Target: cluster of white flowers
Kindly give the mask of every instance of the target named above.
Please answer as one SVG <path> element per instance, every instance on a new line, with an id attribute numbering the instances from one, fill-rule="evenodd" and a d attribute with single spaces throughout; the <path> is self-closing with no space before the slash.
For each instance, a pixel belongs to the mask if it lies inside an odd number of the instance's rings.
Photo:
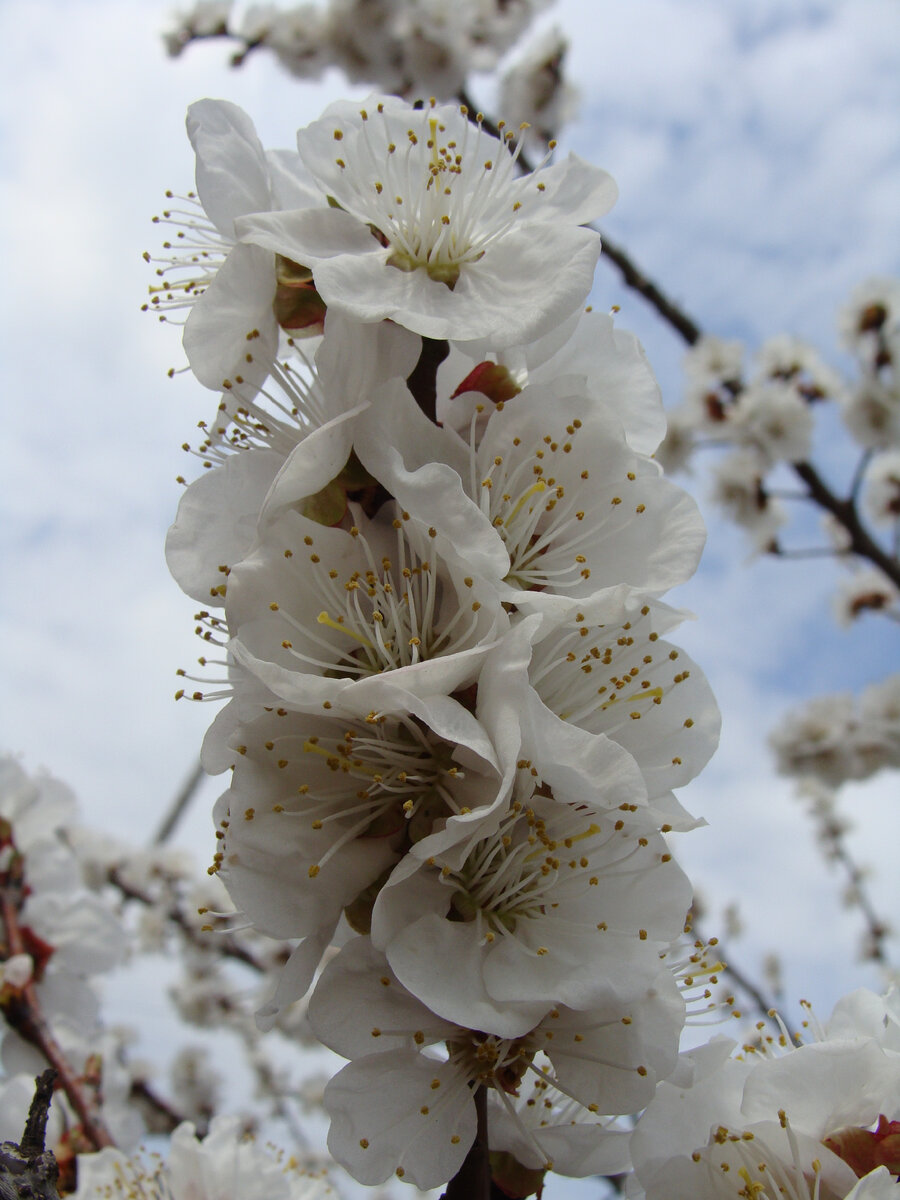
<path id="1" fill-rule="evenodd" d="M 79 862 L 65 835 L 75 816 L 75 800 L 69 789 L 48 775 L 29 777 L 13 757 L 0 758 L 0 1000 L 2 1076 L 0 1083 L 0 1130 L 4 1137 L 18 1139 L 32 1095 L 36 1073 L 64 1058 L 84 1085 L 87 1107 L 79 1112 L 61 1096 L 49 1135 L 64 1163 L 79 1145 L 84 1121 L 93 1117 L 124 1146 L 133 1146 L 143 1129 L 137 1114 L 124 1103 L 131 1081 L 119 1063 L 117 1036 L 102 1027 L 93 977 L 118 965 L 126 953 L 126 933 L 111 908 L 85 888 Z"/>
<path id="2" fill-rule="evenodd" d="M 814 424 L 812 407 L 815 402 L 842 394 L 842 383 L 809 345 L 780 334 L 762 345 L 752 377 L 745 379 L 742 344 L 706 335 L 685 355 L 687 385 L 684 403 L 670 413 L 669 433 L 658 454 L 669 472 L 686 468 L 698 443 L 716 442 L 733 447 L 716 468 L 712 497 L 731 519 L 747 531 L 758 548 L 767 549 L 788 517 L 783 505 L 769 495 L 765 479 L 778 463 L 803 461 L 809 458 Z"/>
<path id="3" fill-rule="evenodd" d="M 741 344 L 703 335 L 686 355 L 686 401 L 670 413 L 669 430 L 657 456 L 670 472 L 689 468 L 695 449 L 709 444 L 729 447 L 713 472 L 712 499 L 727 516 L 747 532 L 758 551 L 792 554 L 781 538 L 790 513 L 778 493 L 790 479 L 790 466 L 804 489 L 790 495 L 814 501 L 825 510 L 828 544 L 811 552 L 838 554 L 849 569 L 835 596 L 835 614 L 840 624 L 849 624 L 865 612 L 880 612 L 900 620 L 900 591 L 897 586 L 900 539 L 900 377 L 896 366 L 900 352 L 900 283 L 890 279 L 871 279 L 857 289 L 839 316 L 840 338 L 856 359 L 859 377 L 851 384 L 822 362 L 814 348 L 784 334 L 770 339 L 760 349 L 754 373 L 746 378 Z M 859 457 L 848 497 L 833 494 L 811 465 L 816 409 L 825 400 L 834 401 Z"/>
<path id="4" fill-rule="evenodd" d="M 190 246 L 166 264 L 186 284 L 169 293 L 192 304 L 183 339 L 193 371 L 222 395 L 197 451 L 207 470 L 186 490 L 168 541 L 168 561 L 182 588 L 204 605 L 196 627 L 206 646 L 194 699 L 228 698 L 204 740 L 204 766 L 233 775 L 215 810 L 219 844 L 213 867 L 250 925 L 295 947 L 259 1022 L 276 1022 L 313 987 L 308 1020 L 320 1040 L 351 1060 L 325 1089 L 332 1155 L 364 1184 L 396 1177 L 425 1188 L 443 1184 L 459 1169 L 476 1134 L 476 1092 L 490 1091 L 491 1144 L 530 1168 L 576 1174 L 625 1169 L 628 1141 L 617 1118 L 640 1109 L 675 1065 L 685 1003 L 671 957 L 692 897 L 662 835 L 697 825 L 672 793 L 702 769 L 718 739 L 718 710 L 700 668 L 664 637 L 684 618 L 659 597 L 694 572 L 705 534 L 695 505 L 650 458 L 665 431 L 658 388 L 638 342 L 603 314 L 583 310 L 601 244 L 586 224 L 609 210 L 617 191 L 609 176 L 574 157 L 521 176 L 513 136 L 492 137 L 461 108 L 372 96 L 360 106 L 340 101 L 298 135 L 298 153 L 263 151 L 246 115 L 225 101 L 200 101 L 189 113 L 201 213 L 184 219 L 194 231 L 210 220 L 220 241 L 198 269 Z"/>
<path id="5" fill-rule="evenodd" d="M 326 1177 L 319 1172 L 307 1173 L 293 1158 L 285 1161 L 270 1149 L 245 1136 L 239 1120 L 233 1117 L 216 1117 L 202 1142 L 197 1139 L 193 1125 L 184 1122 L 172 1133 L 167 1161 L 149 1164 L 113 1148 L 79 1158 L 79 1183 L 72 1200 L 244 1200 L 327 1200 L 338 1196 Z"/>
<path id="6" fill-rule="evenodd" d="M 814 1040 L 791 1050 L 785 1037 L 773 1037 L 761 1023 L 757 1037 L 734 1055 L 735 1043 L 721 1037 L 682 1057 L 683 1078 L 661 1083 L 631 1139 L 635 1174 L 629 1181 L 628 1196 L 650 1200 L 782 1200 L 839 1200 L 896 1200 L 900 1167 L 900 999 L 894 989 L 885 998 L 860 990 L 840 1000 L 824 1030 L 812 1021 Z"/>
<path id="7" fill-rule="evenodd" d="M 812 777 L 829 786 L 838 787 L 848 781 L 866 779 L 884 767 L 900 768 L 900 674 L 895 674 L 863 690 L 858 699 L 846 693 L 818 697 L 787 717 L 770 736 L 779 772 L 801 778 Z"/>
<path id="8" fill-rule="evenodd" d="M 29 777 L 15 759 L 0 757 L 0 976 L 0 1137 L 18 1143 L 33 1096 L 35 1075 L 49 1063 L 58 1073 L 45 1140 L 59 1166 L 61 1195 L 73 1190 L 77 1170 L 80 1196 L 134 1195 L 199 1200 L 177 1170 L 144 1175 L 139 1165 L 122 1166 L 144 1132 L 170 1131 L 182 1118 L 182 1129 L 175 1133 L 174 1167 L 185 1157 L 220 1154 L 224 1146 L 237 1162 L 261 1153 L 241 1146 L 242 1133 L 273 1116 L 290 1124 L 287 1099 L 298 1087 L 296 1064 L 285 1051 L 315 1042 L 301 1005 L 280 1019 L 277 1069 L 253 1017 L 292 948 L 249 930 L 231 930 L 233 909 L 221 881 L 204 873 L 199 882 L 189 857 L 160 845 L 137 851 L 81 824 L 72 791 L 46 773 Z M 93 976 L 132 960 L 136 954 L 164 955 L 182 962 L 183 973 L 170 992 L 181 1019 L 241 1045 L 257 1084 L 257 1104 L 245 1097 L 241 1121 L 216 1121 L 201 1154 L 184 1118 L 196 1123 L 204 1134 L 219 1106 L 222 1058 L 203 1047 L 185 1045 L 171 1061 L 167 1088 L 158 1051 L 148 1063 L 134 1056 L 135 1029 L 107 1025 Z M 282 1187 L 285 1200 L 332 1195 L 322 1178 L 326 1156 L 303 1148 L 301 1164 L 293 1163 Z M 248 1193 L 212 1190 L 209 1198 L 243 1200 Z M 92 1152 L 111 1142 L 119 1148 L 98 1157 Z M 224 1171 L 239 1186 L 242 1172 Z M 260 1195 L 282 1195 L 276 1187 Z"/>
<path id="9" fill-rule="evenodd" d="M 324 4 L 306 3 L 283 9 L 272 3 L 253 4 L 237 14 L 229 0 L 201 0 L 181 15 L 164 40 L 170 56 L 178 56 L 194 40 L 228 37 L 240 46 L 233 60 L 236 65 L 258 47 L 270 50 L 283 68 L 300 79 L 319 80 L 327 68 L 337 67 L 350 82 L 368 84 L 384 92 L 414 97 L 424 92 L 448 101 L 462 94 L 470 72 L 492 71 L 550 0 L 458 0 L 451 6 L 440 0 L 328 0 Z M 572 93 L 559 74 L 564 47 L 557 34 L 550 42 L 542 39 L 513 72 L 510 86 L 517 105 L 509 114 L 517 118 L 531 108 L 539 118 L 552 118 L 549 137 L 558 131 L 557 121 L 571 114 Z"/>

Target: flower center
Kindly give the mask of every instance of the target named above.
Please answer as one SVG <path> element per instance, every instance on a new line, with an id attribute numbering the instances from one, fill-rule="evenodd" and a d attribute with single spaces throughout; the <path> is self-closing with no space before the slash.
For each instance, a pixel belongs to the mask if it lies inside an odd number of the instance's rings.
<path id="1" fill-rule="evenodd" d="M 407 535 L 408 514 L 402 513 L 393 520 L 395 556 L 380 555 L 367 534 L 356 525 L 349 532 L 359 548 L 356 567 L 348 572 L 325 562 L 316 547 L 316 540 L 309 533 L 303 538 L 310 564 L 296 567 L 305 591 L 311 590 L 320 608 L 316 620 L 320 633 L 293 617 L 285 607 L 274 601 L 271 606 L 291 628 L 303 635 L 304 649 L 297 648 L 289 638 L 281 646 L 293 656 L 336 677 L 362 677 L 415 664 L 421 661 L 452 653 L 469 642 L 479 623 L 480 602 L 443 604 L 446 588 L 439 561 L 419 553 Z M 310 652 L 316 647 L 327 652 L 327 659 Z M 294 551 L 288 548 L 284 556 L 291 561 Z"/>
<path id="2" fill-rule="evenodd" d="M 556 908 L 571 879 L 576 879 L 576 886 L 587 886 L 587 880 L 581 877 L 591 868 L 589 857 L 567 853 L 584 840 L 595 841 L 602 828 L 573 811 L 559 813 L 561 829 L 555 838 L 549 834 L 545 820 L 533 809 L 516 801 L 495 835 L 478 844 L 459 870 L 443 866 L 440 873 L 441 882 L 454 889 L 449 917 L 453 920 L 479 922 L 482 942 L 491 943 L 499 936 L 514 934 L 520 921 L 545 918 L 549 910 Z"/>
<path id="3" fill-rule="evenodd" d="M 341 148 L 335 162 L 341 171 L 340 204 L 379 231 L 392 250 L 388 263 L 408 272 L 423 267 L 432 278 L 453 288 L 462 265 L 479 260 L 493 241 L 511 228 L 520 207 L 515 166 L 521 141 L 511 153 L 506 143 L 514 136 L 508 131 L 501 142 L 468 121 L 465 108 L 454 114 L 446 109 L 396 112 L 379 105 L 375 114 L 361 110 L 362 124 L 356 128 L 335 127 L 332 135 Z"/>

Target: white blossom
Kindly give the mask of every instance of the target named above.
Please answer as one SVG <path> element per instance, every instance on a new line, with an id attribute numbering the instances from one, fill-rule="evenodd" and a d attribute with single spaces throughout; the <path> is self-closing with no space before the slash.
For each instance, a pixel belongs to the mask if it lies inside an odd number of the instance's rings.
<path id="1" fill-rule="evenodd" d="M 298 133 L 299 154 L 323 194 L 334 198 L 338 207 L 315 207 L 246 217 L 237 223 L 242 240 L 277 252 L 313 270 L 315 286 L 327 303 L 365 322 L 389 318 L 427 337 L 469 340 L 492 337 L 498 345 L 522 344 L 570 315 L 587 297 L 600 248 L 598 234 L 579 227 L 609 210 L 617 194 L 610 176 L 572 156 L 566 162 L 517 179 L 514 153 L 450 105 L 415 110 L 394 98 L 371 96 L 362 107 L 342 101 L 332 105 L 321 119 Z"/>
<path id="2" fill-rule="evenodd" d="M 527 140 L 545 144 L 557 136 L 565 124 L 576 114 L 578 92 L 564 76 L 563 69 L 569 42 L 559 28 L 551 28 L 540 34 L 501 79 L 499 109 L 513 127 L 527 126 L 524 135 Z"/>
<path id="3" fill-rule="evenodd" d="M 387 503 L 373 520 L 352 507 L 350 528 L 326 528 L 290 509 L 272 521 L 256 550 L 230 572 L 226 608 L 234 659 L 279 698 L 317 712 L 338 702 L 361 715 L 392 707 L 385 690 L 398 689 L 421 696 L 437 692 L 449 694 L 474 682 L 483 659 L 509 622 L 494 590 L 458 562 L 446 537 L 410 519 L 409 512 Z"/>
<path id="4" fill-rule="evenodd" d="M 190 106 L 186 127 L 196 154 L 196 196 L 184 197 L 185 209 L 167 208 L 157 221 L 176 230 L 174 241 L 164 243 L 162 257 L 146 255 L 162 282 L 152 289 L 151 308 L 162 313 L 189 308 L 182 344 L 193 372 L 203 385 L 221 391 L 224 381 L 238 379 L 259 384 L 268 372 L 278 349 L 278 325 L 273 309 L 277 282 L 275 256 L 260 248 L 238 242 L 234 221 L 244 214 L 325 202 L 304 180 L 302 166 L 294 152 L 264 152 L 250 119 L 238 106 L 226 101 L 205 99 Z"/>
<path id="5" fill-rule="evenodd" d="M 695 1070 L 692 1084 L 661 1083 L 631 1142 L 636 1175 L 647 1200 L 723 1200 L 727 1197 L 752 1195 L 760 1200 L 788 1196 L 795 1200 L 856 1195 L 857 1177 L 867 1175 L 876 1165 L 882 1119 L 889 1122 L 900 1101 L 900 1055 L 883 1047 L 877 1038 L 848 1034 L 845 1021 L 841 1033 L 822 1031 L 822 1039 L 796 1049 L 768 1050 L 761 1054 L 748 1047 L 740 1058 L 726 1058 L 731 1043 L 720 1039 L 688 1056 Z M 869 1132 L 876 1120 L 880 1130 Z"/>
<path id="6" fill-rule="evenodd" d="M 666 432 L 666 417 L 659 385 L 640 342 L 631 332 L 618 328 L 609 314 L 588 308 L 530 343 L 498 351 L 487 339 L 475 344 L 451 345 L 449 353 L 438 369 L 436 406 L 438 420 L 468 439 L 470 435 L 471 407 L 459 399 L 467 392 L 480 393 L 495 402 L 510 400 L 529 383 L 553 384 L 561 375 L 582 377 L 584 390 L 597 410 L 605 411 L 622 427 L 629 446 L 639 454 L 652 455 Z M 483 433 L 491 406 L 487 406 L 477 424 L 480 437 Z"/>
<path id="7" fill-rule="evenodd" d="M 840 583 L 834 601 L 834 611 L 838 623 L 845 626 L 850 624 L 866 612 L 889 612 L 896 611 L 900 602 L 900 593 L 891 580 L 876 567 L 858 569 Z"/>
<path id="8" fill-rule="evenodd" d="M 142 1200 L 325 1200 L 336 1195 L 326 1177 L 307 1174 L 292 1160 L 284 1161 L 282 1156 L 244 1136 L 241 1121 L 235 1117 L 220 1116 L 213 1119 L 204 1141 L 198 1141 L 192 1123 L 181 1123 L 172 1135 L 167 1162 L 147 1165 L 138 1158 L 131 1159 L 117 1149 L 107 1148 L 94 1155 L 80 1155 L 78 1161 L 79 1184 L 73 1200 L 108 1200 L 116 1198 Z"/>
<path id="9" fill-rule="evenodd" d="M 291 344 L 291 357 L 273 365 L 270 379 L 260 388 L 233 384 L 223 395 L 212 425 L 203 424 L 205 439 L 196 452 L 207 471 L 187 488 L 166 541 L 167 564 L 184 592 L 210 607 L 222 606 L 230 569 L 245 558 L 256 543 L 259 522 L 298 502 L 304 514 L 327 524 L 336 524 L 346 513 L 348 489 L 354 482 L 348 469 L 356 422 L 380 382 L 398 376 L 405 379 L 417 362 L 420 344 L 418 337 L 390 324 L 360 326 L 332 312 L 326 320 L 327 336 Z M 343 351 L 350 338 L 355 348 L 351 356 Z"/>
<path id="10" fill-rule="evenodd" d="M 858 776 L 858 767 L 852 735 L 855 718 L 853 699 L 848 693 L 816 697 L 804 705 L 799 712 L 788 714 L 770 734 L 770 744 L 776 755 L 777 768 L 783 773 L 794 775 L 810 774 L 826 783 L 837 785 Z"/>
<path id="11" fill-rule="evenodd" d="M 489 416 L 481 437 L 477 426 L 485 406 L 477 392 L 457 397 L 469 416 L 467 437 L 428 422 L 404 388 L 384 389 L 361 420 L 359 453 L 364 463 L 412 513 L 446 535 L 459 559 L 493 582 L 499 598 L 526 611 L 566 612 L 605 587 L 626 583 L 655 595 L 691 576 L 706 535 L 693 500 L 663 478 L 654 462 L 630 451 L 615 416 L 585 396 L 581 376 L 562 376 L 553 383 L 534 383 L 507 402 L 488 407 Z"/>
<path id="12" fill-rule="evenodd" d="M 404 985 L 430 1008 L 447 1019 L 505 1036 L 517 1036 L 528 1030 L 555 1001 L 583 1010 L 611 999 L 634 996 L 658 969 L 658 950 L 679 934 L 690 895 L 687 882 L 659 837 L 583 804 L 578 808 L 534 796 L 526 805 L 517 801 L 494 833 L 459 850 L 433 854 L 421 865 L 410 855 L 396 868 L 377 898 L 372 919 L 372 938 Z"/>
<path id="13" fill-rule="evenodd" d="M 846 396 L 841 406 L 843 419 L 851 434 L 861 446 L 870 449 L 886 449 L 900 445 L 900 389 L 896 382 L 867 376 Z"/>
<path id="14" fill-rule="evenodd" d="M 786 334 L 781 334 L 767 339 L 756 354 L 757 374 L 769 380 L 790 381 L 806 399 L 818 399 L 824 396 L 834 398 L 843 394 L 842 378 L 824 362 L 815 348 L 799 339 Z"/>
<path id="15" fill-rule="evenodd" d="M 877 368 L 882 338 L 896 332 L 900 321 L 900 280 L 888 277 L 872 277 L 855 288 L 847 305 L 842 308 L 838 315 L 838 329 L 844 345 L 858 356 L 867 369 Z"/>
<path id="16" fill-rule="evenodd" d="M 665 1076 L 674 1066 L 683 1005 L 669 973 L 656 971 L 648 987 L 628 1001 L 612 999 L 588 1012 L 574 1012 L 556 1004 L 519 1037 L 501 1037 L 440 1019 L 402 985 L 383 958 L 365 938 L 350 941 L 323 974 L 310 1005 L 311 1020 L 324 1043 L 352 1060 L 326 1088 L 325 1103 L 333 1122 L 328 1147 L 363 1182 L 378 1183 L 393 1173 L 422 1187 L 456 1172 L 475 1134 L 472 1087 L 484 1083 L 492 1096 L 491 1129 L 499 1113 L 497 1147 L 525 1145 L 527 1157 L 569 1175 L 587 1174 L 603 1163 L 616 1170 L 627 1162 L 622 1129 L 611 1117 L 640 1107 L 653 1092 L 654 1080 Z M 528 1112 L 527 1097 L 549 1090 L 557 1110 L 550 1122 Z M 392 1081 L 394 1095 L 388 1108 L 379 1079 Z"/>
<path id="17" fill-rule="evenodd" d="M 768 462 L 805 460 L 809 457 L 814 422 L 809 405 L 791 382 L 772 381 L 764 386 L 751 386 L 742 392 L 732 415 L 731 429 L 738 440 L 750 442 L 760 450 Z"/>
<path id="18" fill-rule="evenodd" d="M 724 509 L 728 516 L 751 534 L 761 548 L 773 539 L 778 529 L 787 519 L 783 506 L 769 497 L 764 485 L 767 464 L 757 450 L 748 447 L 731 452 L 719 461 L 715 469 L 711 494 L 712 501 Z"/>
<path id="19" fill-rule="evenodd" d="M 896 525 L 900 519 L 900 448 L 877 455 L 866 472 L 864 499 L 866 510 L 874 523 Z"/>

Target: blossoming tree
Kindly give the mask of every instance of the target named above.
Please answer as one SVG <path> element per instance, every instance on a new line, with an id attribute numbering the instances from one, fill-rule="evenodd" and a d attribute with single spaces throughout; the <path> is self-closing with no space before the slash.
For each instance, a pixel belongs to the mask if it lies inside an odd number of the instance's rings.
<path id="1" fill-rule="evenodd" d="M 572 155 L 555 162 L 552 133 L 569 106 L 557 38 L 541 43 L 506 82 L 505 100 L 532 123 L 489 122 L 466 101 L 466 70 L 480 56 L 490 66 L 527 23 L 535 5 L 471 1 L 451 16 L 439 5 L 334 0 L 326 10 L 253 11 L 238 32 L 222 4 L 200 4 L 169 39 L 174 52 L 200 37 L 238 37 L 241 58 L 264 45 L 306 77 L 333 63 L 381 87 L 361 102 L 338 101 L 298 134 L 296 152 L 264 149 L 248 114 L 225 100 L 199 100 L 187 113 L 197 192 L 171 201 L 149 309 L 184 313 L 184 351 L 195 378 L 216 395 L 196 453 L 205 470 L 186 486 L 166 543 L 171 573 L 195 602 L 204 655 L 177 697 L 223 701 L 203 741 L 204 770 L 229 776 L 214 810 L 217 850 L 203 886 L 168 861 L 78 835 L 67 792 L 5 760 L 0 778 L 0 911 L 6 935 L 1 994 L 9 1103 L 28 1105 L 23 1075 L 45 1061 L 58 1072 L 59 1100 L 45 1135 L 60 1166 L 63 1195 L 312 1200 L 339 1188 L 316 1161 L 285 1160 L 242 1137 L 239 1119 L 218 1115 L 202 1060 L 181 1063 L 174 1107 L 130 1069 L 112 1030 L 100 1037 L 91 977 L 119 961 L 136 911 L 147 942 L 176 941 L 190 980 L 177 994 L 183 1017 L 240 1035 L 264 1093 L 279 1103 L 286 1092 L 264 1050 L 268 1036 L 320 1042 L 348 1060 L 323 1089 L 331 1157 L 360 1184 L 444 1188 L 447 1200 L 540 1194 L 557 1175 L 623 1177 L 628 1195 L 892 1200 L 900 1173 L 900 1014 L 895 993 L 847 996 L 824 1027 L 811 1015 L 801 1047 L 773 1012 L 739 1045 L 721 1037 L 685 1050 L 686 1021 L 735 1004 L 712 993 L 724 966 L 692 927 L 692 886 L 665 837 L 700 826 L 675 793 L 703 769 L 718 743 L 719 711 L 701 667 L 668 637 L 686 616 L 663 598 L 696 570 L 705 533 L 695 500 L 663 474 L 700 427 L 739 447 L 719 480 L 740 523 L 773 531 L 767 471 L 786 462 L 838 524 L 842 550 L 882 573 L 850 606 L 893 612 L 896 551 L 869 535 L 851 498 L 836 497 L 808 461 L 812 401 L 839 390 L 815 360 L 792 345 L 769 346 L 757 381 L 745 386 L 728 348 L 692 335 L 702 416 L 666 427 L 659 389 L 638 339 L 586 304 L 603 244 L 594 226 L 617 199 L 611 176 Z M 872 519 L 897 522 L 893 418 L 897 310 L 884 288 L 860 294 L 846 323 L 868 373 L 846 417 L 869 450 L 860 469 Z M 897 763 L 896 679 L 862 698 L 869 722 L 843 711 L 828 745 L 815 714 L 777 736 L 784 767 L 836 784 Z M 164 1165 L 129 1156 L 144 1127 L 173 1133 Z M 230 961 L 262 978 L 264 990 L 236 1004 L 220 971 Z M 641 290 L 688 336 L 691 322 L 645 281 Z M 34 1141 L 43 1084 L 20 1153 Z"/>

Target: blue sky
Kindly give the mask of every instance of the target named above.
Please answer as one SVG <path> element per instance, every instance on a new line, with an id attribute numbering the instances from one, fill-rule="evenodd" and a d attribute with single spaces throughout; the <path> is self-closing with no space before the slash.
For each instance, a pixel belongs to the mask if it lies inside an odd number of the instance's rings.
<path id="1" fill-rule="evenodd" d="M 173 477 L 189 466 L 179 448 L 215 399 L 186 377 L 166 379 L 166 368 L 181 361 L 177 335 L 138 311 L 150 276 L 139 255 L 157 244 L 150 216 L 161 207 L 163 190 L 192 186 L 192 156 L 182 128 L 186 105 L 202 95 L 226 96 L 247 108 L 267 145 L 292 145 L 295 130 L 347 89 L 335 75 L 322 86 L 297 84 L 262 56 L 233 73 L 221 45 L 197 46 L 178 63 L 165 59 L 158 37 L 169 9 L 153 0 L 6 0 L 0 9 L 0 53 L 6 88 L 0 101 L 4 364 L 1 629 L 5 654 L 0 706 L 4 747 L 22 753 L 29 769 L 43 764 L 76 788 L 88 820 L 139 841 L 146 836 L 191 763 L 212 709 L 173 703 L 175 667 L 193 662 L 192 610 L 166 573 L 161 546 L 180 494 Z M 582 114 L 561 143 L 612 172 L 622 196 L 606 227 L 709 331 L 755 344 L 777 331 L 801 334 L 838 365 L 833 316 L 854 284 L 869 275 L 900 271 L 900 10 L 892 0 L 731 0 L 561 0 L 550 15 L 572 35 L 571 74 L 582 90 Z M 726 724 L 721 752 L 685 799 L 711 823 L 677 846 L 716 918 L 727 901 L 739 899 L 748 929 L 734 956 L 754 971 L 767 949 L 784 950 L 789 998 L 808 994 L 825 1012 L 844 989 L 879 978 L 852 962 L 858 926 L 817 857 L 806 821 L 770 767 L 764 735 L 797 701 L 818 691 L 853 689 L 900 667 L 899 631 L 873 619 L 842 633 L 829 616 L 835 569 L 827 564 L 750 563 L 737 531 L 712 519 L 707 557 L 696 579 L 673 599 L 698 613 L 680 638 L 712 678 Z M 884 911 L 897 912 L 895 779 L 884 778 L 848 793 L 859 856 L 874 866 L 873 888 Z M 678 401 L 681 343 L 602 266 L 593 302 L 622 305 L 620 323 L 642 336 L 670 404 Z M 823 449 L 836 482 L 850 469 L 834 422 Z M 184 831 L 203 862 L 211 848 L 199 802 Z"/>

